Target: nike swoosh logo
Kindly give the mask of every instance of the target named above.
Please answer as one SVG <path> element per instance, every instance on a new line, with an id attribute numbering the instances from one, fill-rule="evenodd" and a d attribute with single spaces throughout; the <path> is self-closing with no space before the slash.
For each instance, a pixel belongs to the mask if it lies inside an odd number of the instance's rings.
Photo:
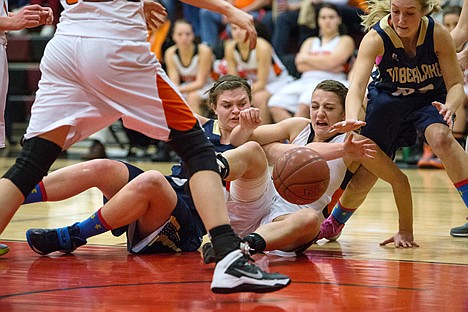
<path id="1" fill-rule="evenodd" d="M 258 270 L 255 274 L 241 270 L 237 268 L 233 268 L 237 271 L 242 274 L 250 277 L 256 279 L 261 279 L 263 276 L 264 275 L 260 272 Z"/>

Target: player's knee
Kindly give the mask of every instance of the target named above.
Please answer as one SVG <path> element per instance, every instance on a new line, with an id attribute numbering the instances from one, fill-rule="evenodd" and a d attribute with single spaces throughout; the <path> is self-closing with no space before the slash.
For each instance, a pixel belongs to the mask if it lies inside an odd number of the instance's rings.
<path id="1" fill-rule="evenodd" d="M 450 144 L 453 143 L 450 137 L 449 131 L 450 132 L 449 128 L 444 125 L 440 124 L 433 124 L 427 128 L 425 133 L 426 139 L 429 144 L 434 151 L 434 152 L 438 151 L 442 152 L 450 149 Z"/>
<path id="2" fill-rule="evenodd" d="M 173 130 L 171 134 L 171 140 L 169 144 L 180 157 L 185 164 L 190 177 L 197 172 L 207 170 L 213 171 L 219 173 L 219 171 L 213 145 L 206 137 L 204 132 L 201 128 L 197 127 L 187 132 L 181 132 Z"/>
<path id="3" fill-rule="evenodd" d="M 319 220 L 318 215 L 313 209 L 301 209 L 304 211 L 300 211 L 298 215 L 298 228 L 302 229 L 302 232 L 303 230 L 305 236 L 311 236 L 315 237 L 318 232 L 320 228 L 320 224 Z"/>
<path id="4" fill-rule="evenodd" d="M 155 190 L 161 190 L 164 186 L 164 185 L 168 183 L 165 177 L 161 172 L 154 170 L 149 170 L 132 180 L 130 185 L 133 191 L 138 194 L 150 194 L 154 196 Z"/>
<path id="5" fill-rule="evenodd" d="M 62 149 L 60 146 L 50 141 L 37 137 L 25 141 L 20 155 L 16 160 L 15 164 L 4 174 L 3 178 L 9 179 L 21 192 L 26 197 L 34 187 L 38 183 L 47 175 L 48 171 L 53 163 L 57 158 Z"/>
<path id="6" fill-rule="evenodd" d="M 82 163 L 81 173 L 85 175 L 88 174 L 92 177 L 115 176 L 114 172 L 117 168 L 116 165 L 117 161 L 112 160 L 108 159 L 95 159 Z"/>

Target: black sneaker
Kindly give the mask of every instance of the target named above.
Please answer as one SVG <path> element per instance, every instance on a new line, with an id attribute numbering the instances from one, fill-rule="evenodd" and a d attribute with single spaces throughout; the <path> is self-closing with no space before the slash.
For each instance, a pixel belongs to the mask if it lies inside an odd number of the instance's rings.
<path id="1" fill-rule="evenodd" d="M 468 237 L 468 223 L 467 223 L 463 225 L 458 227 L 452 228 L 450 232 L 450 235 L 454 237 Z"/>
<path id="2" fill-rule="evenodd" d="M 205 264 L 214 263 L 215 263 L 215 255 L 212 243 L 208 242 L 202 246 L 202 256 Z"/>
<path id="3" fill-rule="evenodd" d="M 68 227 L 53 229 L 29 229 L 26 233 L 27 240 L 29 245 L 32 250 L 39 254 L 44 255 L 48 254 L 52 252 L 59 251 L 67 253 L 70 253 L 79 247 L 86 244 L 88 242 L 86 240 L 74 235 L 73 226 L 68 226 Z"/>
<path id="4" fill-rule="evenodd" d="M 215 293 L 227 293 L 246 292 L 265 293 L 279 290 L 289 285 L 291 281 L 289 277 L 278 273 L 266 273 L 256 266 L 248 262 L 248 256 L 244 255 L 240 249 L 238 249 L 231 252 L 227 255 L 216 265 L 213 278 L 211 285 L 211 290 Z"/>

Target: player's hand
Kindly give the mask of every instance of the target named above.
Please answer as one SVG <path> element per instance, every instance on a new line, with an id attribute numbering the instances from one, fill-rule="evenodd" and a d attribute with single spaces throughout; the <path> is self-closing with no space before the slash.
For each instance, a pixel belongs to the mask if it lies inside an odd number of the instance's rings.
<path id="1" fill-rule="evenodd" d="M 439 113 L 443 118 L 445 122 L 446 122 L 450 129 L 452 129 L 454 125 L 455 117 L 454 112 L 451 111 L 447 106 L 442 103 L 435 101 L 431 103 L 439 112 Z"/>
<path id="2" fill-rule="evenodd" d="M 166 10 L 160 3 L 152 1 L 144 1 L 144 13 L 147 25 L 147 27 L 151 30 L 155 30 L 162 25 L 165 21 L 167 14 Z"/>
<path id="3" fill-rule="evenodd" d="M 49 7 L 42 7 L 40 14 L 40 19 L 39 24 L 42 25 L 50 25 L 52 24 L 54 20 L 53 13 L 52 9 Z"/>
<path id="4" fill-rule="evenodd" d="M 366 122 L 362 121 L 354 120 L 345 120 L 347 121 L 342 121 L 335 124 L 331 126 L 331 133 L 336 132 L 345 133 L 347 132 L 356 130 L 366 125 Z"/>
<path id="5" fill-rule="evenodd" d="M 8 13 L 12 20 L 11 25 L 8 30 L 20 30 L 26 28 L 31 28 L 36 27 L 41 25 L 41 20 L 43 25 L 46 20 L 45 13 L 43 13 L 43 9 L 47 9 L 40 6 L 40 5 L 35 4 L 33 5 L 28 5 L 23 7 L 19 12 L 15 13 Z"/>
<path id="6" fill-rule="evenodd" d="M 254 25 L 254 21 L 253 17 L 249 14 L 233 6 L 232 6 L 229 12 L 226 16 L 229 23 L 232 23 L 237 25 L 242 29 L 246 30 L 246 34 L 243 42 L 249 41 L 249 45 L 250 49 L 254 49 L 256 47 L 257 39 L 257 32 Z"/>
<path id="7" fill-rule="evenodd" d="M 256 129 L 261 123 L 260 113 L 260 109 L 252 107 L 247 109 L 240 111 L 239 116 L 239 124 L 242 129 L 247 130 L 245 129 L 251 130 Z"/>
<path id="8" fill-rule="evenodd" d="M 377 152 L 377 145 L 371 140 L 366 138 L 362 140 L 357 141 L 353 141 L 353 134 L 350 134 L 345 140 L 343 148 L 345 152 L 345 156 L 357 160 L 363 158 L 374 159 L 375 155 Z"/>
<path id="9" fill-rule="evenodd" d="M 390 243 L 394 242 L 396 248 L 401 248 L 399 247 L 406 248 L 419 247 L 419 246 L 414 240 L 413 234 L 411 232 L 405 231 L 399 231 L 399 232 L 390 238 L 379 244 L 382 246 L 384 246 Z"/>

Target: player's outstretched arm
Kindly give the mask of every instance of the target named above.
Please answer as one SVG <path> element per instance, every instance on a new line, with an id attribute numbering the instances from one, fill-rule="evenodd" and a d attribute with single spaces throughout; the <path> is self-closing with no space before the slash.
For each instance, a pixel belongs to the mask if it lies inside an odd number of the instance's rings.
<path id="1" fill-rule="evenodd" d="M 373 159 L 367 158 L 361 158 L 358 162 L 363 165 L 368 172 L 390 184 L 392 188 L 394 197 L 398 211 L 399 221 L 399 232 L 389 239 L 382 243 L 384 245 L 394 241 L 396 247 L 406 247 L 419 246 L 414 242 L 413 231 L 413 207 L 411 190 L 408 178 L 384 152 L 376 145 L 376 152 Z M 364 136 L 356 135 L 357 138 L 364 138 Z"/>
<path id="2" fill-rule="evenodd" d="M 255 141 L 262 145 L 277 142 L 292 141 L 297 135 L 301 131 L 310 123 L 310 120 L 302 117 L 293 117 L 274 124 L 261 125 L 260 112 L 258 108 L 249 108 L 239 112 L 239 125 L 231 131 L 230 141 L 234 146 L 238 146 L 248 141 Z"/>

